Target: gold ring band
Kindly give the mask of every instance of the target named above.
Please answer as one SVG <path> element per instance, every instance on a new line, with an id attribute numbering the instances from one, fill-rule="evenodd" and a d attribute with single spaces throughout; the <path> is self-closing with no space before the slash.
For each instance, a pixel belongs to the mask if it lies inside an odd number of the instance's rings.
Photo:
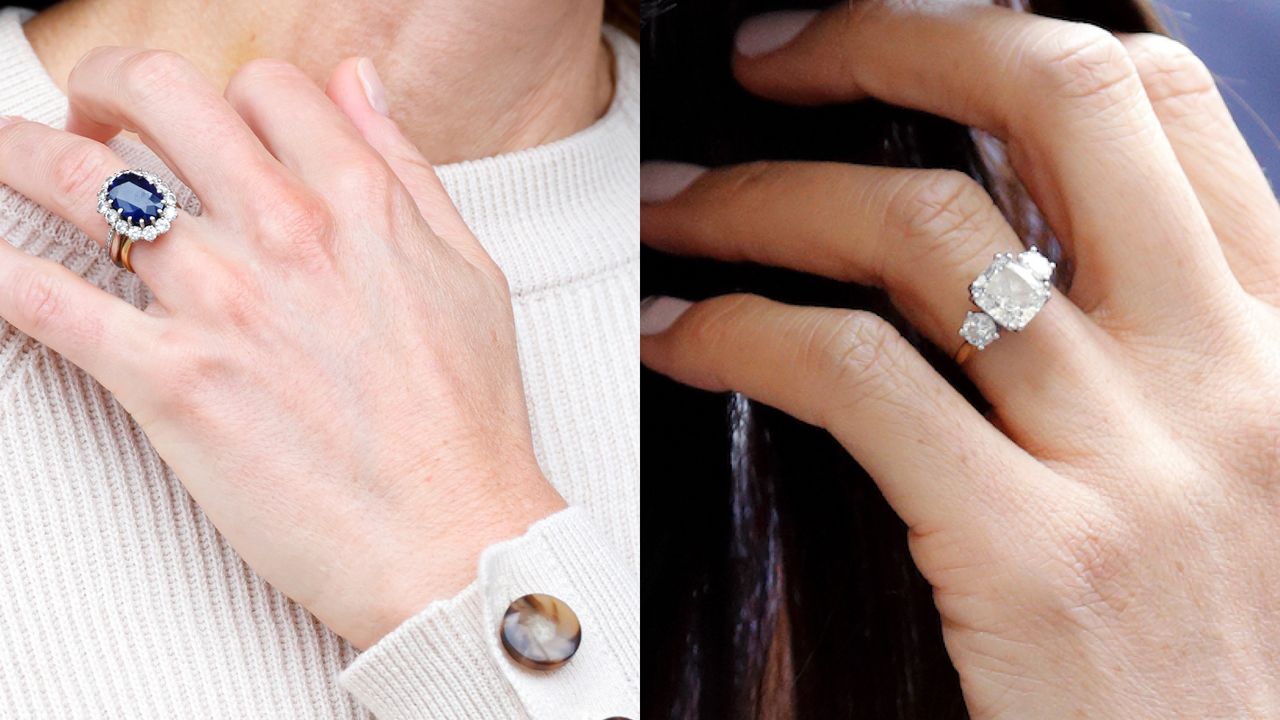
<path id="1" fill-rule="evenodd" d="M 130 254 L 131 248 L 135 241 L 134 239 L 126 238 L 122 244 L 121 253 L 121 263 L 124 269 L 131 273 L 135 273 L 135 272 L 131 265 Z"/>
<path id="2" fill-rule="evenodd" d="M 977 348 L 973 345 L 967 342 L 965 342 L 954 355 L 954 360 L 958 365 L 962 365 L 970 358 Z"/>
<path id="3" fill-rule="evenodd" d="M 117 232 L 113 229 L 111 233 L 109 245 L 109 250 L 110 258 L 116 266 L 125 269 L 131 273 L 135 272 L 131 265 L 130 258 L 130 253 L 134 240 L 128 237 L 126 234 Z"/>

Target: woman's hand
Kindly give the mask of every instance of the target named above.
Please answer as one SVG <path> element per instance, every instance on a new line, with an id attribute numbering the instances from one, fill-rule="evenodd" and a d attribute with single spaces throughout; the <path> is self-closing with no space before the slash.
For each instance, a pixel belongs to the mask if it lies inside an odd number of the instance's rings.
<path id="1" fill-rule="evenodd" d="M 180 214 L 157 242 L 135 244 L 131 263 L 156 299 L 144 313 L 57 265 L 0 245 L 0 316 L 80 365 L 114 393 L 225 537 L 257 572 L 356 645 L 364 648 L 434 599 L 452 595 L 472 580 L 480 550 L 564 506 L 534 460 L 518 364 L 512 311 L 505 278 L 463 223 L 432 170 L 387 116 L 376 76 L 367 60 L 346 62 L 335 71 L 326 93 L 288 63 L 258 60 L 243 67 L 222 96 L 181 57 L 165 52 L 102 47 L 86 56 L 70 75 L 70 134 L 19 119 L 0 128 L 0 181 L 65 217 L 97 240 L 107 234 L 95 198 L 105 177 L 126 167 L 102 142 L 123 128 L 137 133 L 200 198 L 201 215 Z"/>
<path id="2" fill-rule="evenodd" d="M 964 366 L 994 408 L 988 422 L 883 321 L 868 313 L 784 306 L 755 296 L 720 297 L 692 305 L 669 298 L 648 301 L 642 322 L 644 363 L 678 380 L 709 390 L 737 390 L 828 429 L 866 467 L 909 527 L 913 556 L 932 586 L 973 718 L 1092 717 L 1274 717 L 1280 710 L 1280 208 L 1202 64 L 1174 42 L 1151 36 L 1114 37 L 1097 28 L 1030 16 L 985 5 L 874 0 L 839 6 L 816 17 L 790 14 L 757 19 L 741 30 L 734 71 L 748 90 L 794 103 L 849 101 L 869 95 L 980 127 L 1006 140 L 1012 163 L 1065 247 L 1075 271 L 1069 294 L 1052 299 L 1023 333 L 1003 337 Z M 1020 249 L 1019 239 L 979 185 L 956 173 L 803 163 L 770 163 L 708 171 L 666 164 L 645 168 L 643 239 L 661 250 L 771 263 L 886 288 L 916 327 L 949 352 L 962 345 L 957 331 L 970 305 L 967 287 L 998 252 Z"/>

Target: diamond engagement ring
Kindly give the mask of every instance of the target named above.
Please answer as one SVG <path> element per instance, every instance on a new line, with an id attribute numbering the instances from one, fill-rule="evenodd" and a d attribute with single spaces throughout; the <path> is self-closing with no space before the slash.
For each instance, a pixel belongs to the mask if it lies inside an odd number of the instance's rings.
<path id="1" fill-rule="evenodd" d="M 98 195 L 98 210 L 110 225 L 107 243 L 112 261 L 118 266 L 133 272 L 129 259 L 129 252 L 133 243 L 139 240 L 152 241 L 170 229 L 171 222 L 177 215 L 176 196 L 155 176 L 138 168 L 116 172 L 105 180 Z"/>
<path id="2" fill-rule="evenodd" d="M 1055 266 L 1034 247 L 1020 253 L 997 253 L 991 263 L 971 284 L 969 289 L 972 301 L 982 312 L 968 312 L 959 333 L 965 342 L 954 357 L 961 364 L 970 357 L 975 350 L 980 351 L 1000 337 L 1000 329 L 1017 332 L 1026 327 L 1050 298 L 1052 285 L 1051 279 Z"/>

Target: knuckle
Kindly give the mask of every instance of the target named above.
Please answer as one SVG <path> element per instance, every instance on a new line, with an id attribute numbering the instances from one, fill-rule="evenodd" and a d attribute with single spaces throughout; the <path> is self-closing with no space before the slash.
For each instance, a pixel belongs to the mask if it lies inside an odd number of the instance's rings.
<path id="1" fill-rule="evenodd" d="M 907 239 L 910 252 L 902 255 L 907 262 L 900 265 L 914 265 L 919 257 L 943 255 L 947 264 L 964 264 L 990 249 L 990 238 L 995 235 L 1003 220 L 990 195 L 973 179 L 959 171 L 941 171 L 916 175 L 898 190 L 889 201 L 889 212 L 903 237 Z"/>
<path id="2" fill-rule="evenodd" d="M 902 338 L 887 322 L 872 313 L 860 311 L 846 313 L 832 323 L 828 316 L 817 320 L 802 348 L 801 364 L 819 377 L 827 378 L 826 386 L 840 388 L 840 394 L 852 399 L 861 399 L 870 396 L 879 396 L 891 391 L 896 368 L 901 368 L 905 358 Z"/>
<path id="3" fill-rule="evenodd" d="M 195 71 L 190 62 L 177 53 L 166 50 L 149 49 L 140 51 L 126 58 L 121 64 L 119 70 L 119 84 L 123 92 L 134 102 L 146 102 L 148 99 L 166 97 L 175 86 L 188 82 Z"/>
<path id="4" fill-rule="evenodd" d="M 1071 24 L 1050 30 L 1033 45 L 1031 66 L 1048 87 L 1065 99 L 1078 100 L 1092 99 L 1109 103 L 1126 96 L 1141 94 L 1141 87 L 1135 65 L 1123 43 L 1114 35 L 1102 28 L 1085 24 Z"/>
<path id="5" fill-rule="evenodd" d="M 368 153 L 357 151 L 354 155 L 334 162 L 335 172 L 328 183 L 340 197 L 362 197 L 384 199 L 396 198 L 398 181 L 389 167 L 380 159 Z"/>
<path id="6" fill-rule="evenodd" d="M 286 259 L 300 260 L 313 257 L 319 251 L 327 251 L 335 232 L 335 224 L 331 210 L 323 198 L 308 189 L 300 187 L 283 187 L 276 190 L 274 196 L 278 199 L 272 210 L 259 219 L 262 242 L 268 247 L 281 251 Z"/>
<path id="7" fill-rule="evenodd" d="M 17 308 L 31 335 L 39 335 L 58 324 L 64 313 L 65 302 L 53 278 L 46 273 L 37 270 L 27 269 L 18 272 L 12 281 L 11 286 Z"/>
<path id="8" fill-rule="evenodd" d="M 715 297 L 696 304 L 680 319 L 680 331 L 687 334 L 688 342 L 681 345 L 696 348 L 712 348 L 735 353 L 740 342 L 739 338 L 743 324 L 752 322 L 752 307 L 758 298 L 748 293 L 732 293 Z M 708 369 L 710 384 L 719 389 L 730 389 L 730 385 L 718 363 L 714 363 Z"/>
<path id="9" fill-rule="evenodd" d="M 49 174 L 58 198 L 65 200 L 69 206 L 83 205 L 85 197 L 96 194 L 101 184 L 110 173 L 106 159 L 87 143 L 69 142 L 55 150 L 50 162 Z"/>
<path id="10" fill-rule="evenodd" d="M 1195 99 L 1216 94 L 1216 82 L 1208 66 L 1185 45 L 1171 38 L 1155 34 L 1144 34 L 1134 38 L 1126 45 L 1149 98 L 1154 103 Z"/>
<path id="11" fill-rule="evenodd" d="M 218 300 L 219 312 L 227 324 L 236 328 L 246 328 L 258 326 L 267 314 L 265 298 L 257 286 L 244 278 L 231 275 L 225 275 L 217 281 L 212 293 Z"/>
<path id="12" fill-rule="evenodd" d="M 205 411 L 209 398 L 216 397 L 219 388 L 223 387 L 233 372 L 232 364 L 227 354 L 209 348 L 210 343 L 203 343 L 188 337 L 170 336 L 166 337 L 158 353 L 164 361 L 161 366 L 164 370 L 155 374 L 152 381 L 158 391 L 156 399 L 163 414 L 188 420 L 197 420 Z"/>
<path id="13" fill-rule="evenodd" d="M 302 79 L 310 82 L 299 68 L 289 62 L 274 58 L 257 58 L 247 62 L 238 68 L 228 82 L 225 93 L 228 98 L 244 98 L 263 85 L 269 85 L 283 81 L 292 82 Z"/>

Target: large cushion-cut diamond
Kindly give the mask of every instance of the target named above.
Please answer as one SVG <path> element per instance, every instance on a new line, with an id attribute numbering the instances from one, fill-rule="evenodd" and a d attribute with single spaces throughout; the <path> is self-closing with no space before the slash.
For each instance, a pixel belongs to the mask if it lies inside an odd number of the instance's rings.
<path id="1" fill-rule="evenodd" d="M 1008 253 L 998 255 L 986 271 L 975 280 L 970 289 L 973 302 L 985 312 L 1001 327 L 1014 331 L 1020 331 L 1029 323 L 1049 299 L 1051 286 L 1049 278 L 1054 266 L 1033 249 L 1025 252 L 1016 257 Z"/>
<path id="2" fill-rule="evenodd" d="M 116 177 L 107 189 L 107 197 L 113 209 L 118 210 L 120 218 L 139 226 L 152 223 L 160 216 L 164 209 L 164 197 L 151 182 L 136 173 L 126 172 Z"/>

